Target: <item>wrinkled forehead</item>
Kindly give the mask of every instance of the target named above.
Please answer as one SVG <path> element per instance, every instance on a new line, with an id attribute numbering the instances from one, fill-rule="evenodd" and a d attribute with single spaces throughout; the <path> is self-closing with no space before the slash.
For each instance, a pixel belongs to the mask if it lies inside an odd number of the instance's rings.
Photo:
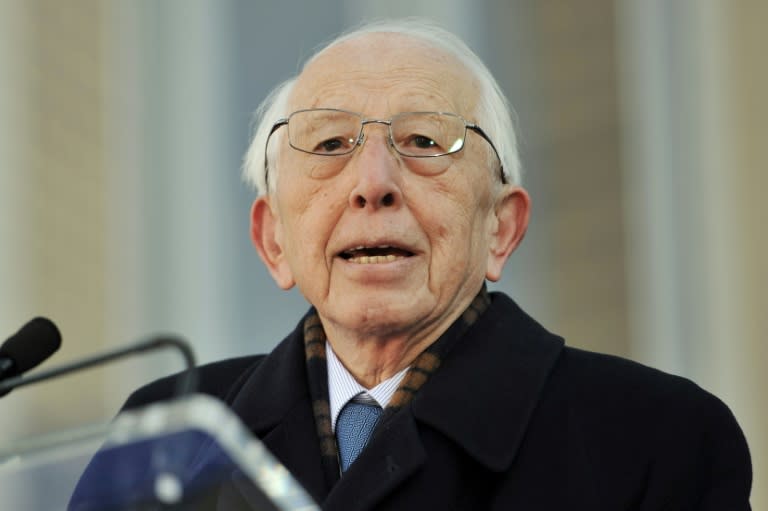
<path id="1" fill-rule="evenodd" d="M 291 112 L 302 108 L 331 107 L 357 111 L 369 116 L 390 116 L 398 112 L 430 110 L 453 112 L 473 120 L 478 97 L 475 81 L 465 65 L 455 56 L 429 42 L 409 35 L 393 33 L 368 33 L 336 44 L 324 50 L 308 62 L 298 78 L 289 102 Z"/>

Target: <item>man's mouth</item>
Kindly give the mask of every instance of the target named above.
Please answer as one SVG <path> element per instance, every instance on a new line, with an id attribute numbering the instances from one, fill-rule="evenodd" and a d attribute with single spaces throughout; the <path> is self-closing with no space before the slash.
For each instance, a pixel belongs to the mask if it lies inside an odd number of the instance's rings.
<path id="1" fill-rule="evenodd" d="M 349 249 L 344 251 L 339 254 L 340 257 L 350 262 L 358 264 L 380 264 L 387 263 L 413 256 L 413 253 L 404 249 L 388 245 L 382 245 L 374 247 L 367 247 L 361 246 Z"/>

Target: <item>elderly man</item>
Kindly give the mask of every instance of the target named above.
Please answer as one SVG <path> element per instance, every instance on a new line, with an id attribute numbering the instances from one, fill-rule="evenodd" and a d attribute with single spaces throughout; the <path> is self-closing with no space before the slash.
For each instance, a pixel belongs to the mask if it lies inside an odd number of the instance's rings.
<path id="1" fill-rule="evenodd" d="M 325 509 L 664 510 L 749 510 L 751 468 L 745 440 L 728 407 L 693 383 L 621 359 L 568 348 L 501 293 L 488 293 L 483 282 L 498 280 L 507 259 L 524 237 L 531 201 L 519 182 L 519 167 L 508 108 L 496 82 L 478 58 L 457 37 L 420 21 L 367 25 L 332 42 L 308 61 L 298 76 L 279 87 L 262 106 L 260 123 L 246 159 L 245 174 L 261 191 L 251 211 L 253 244 L 280 288 L 297 286 L 313 307 L 271 354 L 214 363 L 200 368 L 201 389 L 224 400 Z M 138 390 L 127 403 L 130 408 L 171 395 L 173 377 Z"/>

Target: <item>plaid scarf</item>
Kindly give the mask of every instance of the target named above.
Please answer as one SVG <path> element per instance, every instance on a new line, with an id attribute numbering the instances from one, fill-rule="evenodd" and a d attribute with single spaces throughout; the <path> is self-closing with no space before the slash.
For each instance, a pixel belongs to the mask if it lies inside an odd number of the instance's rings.
<path id="1" fill-rule="evenodd" d="M 313 308 L 305 318 L 303 325 L 307 373 L 317 432 L 320 444 L 323 470 L 328 489 L 332 488 L 340 477 L 336 439 L 331 427 L 327 367 L 325 345 L 327 338 L 319 317 Z M 409 404 L 417 392 L 440 366 L 441 361 L 454 345 L 459 341 L 470 326 L 475 323 L 491 303 L 485 283 L 481 290 L 461 316 L 433 343 L 415 359 L 383 413 L 377 425 L 377 430 L 395 414 Z"/>

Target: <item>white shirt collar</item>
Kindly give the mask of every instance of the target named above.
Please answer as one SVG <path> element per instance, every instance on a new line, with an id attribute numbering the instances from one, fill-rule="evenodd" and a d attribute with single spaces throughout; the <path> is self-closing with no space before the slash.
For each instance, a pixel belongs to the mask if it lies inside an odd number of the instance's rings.
<path id="1" fill-rule="evenodd" d="M 385 408 L 398 388 L 408 369 L 407 367 L 371 389 L 367 389 L 358 383 L 351 374 L 344 366 L 335 354 L 330 344 L 326 340 L 326 353 L 330 410 L 332 429 L 334 433 L 337 418 L 341 410 L 348 401 L 352 400 L 377 404 L 381 407 Z"/>

